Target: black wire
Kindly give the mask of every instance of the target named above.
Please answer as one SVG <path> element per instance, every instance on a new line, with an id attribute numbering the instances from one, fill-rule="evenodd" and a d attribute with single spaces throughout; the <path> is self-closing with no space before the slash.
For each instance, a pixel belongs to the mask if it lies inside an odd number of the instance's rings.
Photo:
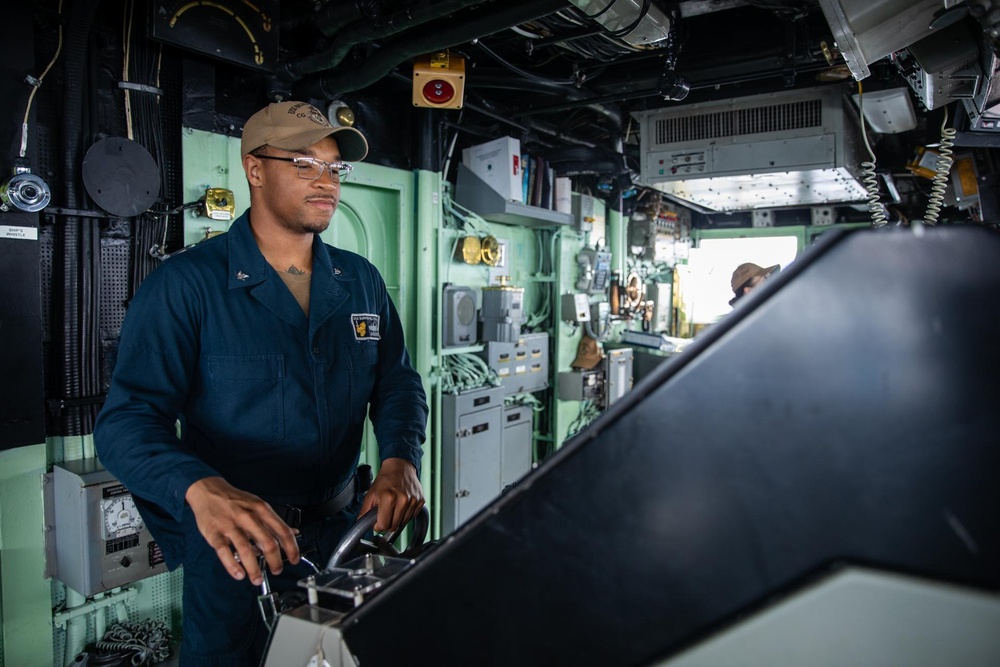
<path id="1" fill-rule="evenodd" d="M 515 73 L 530 79 L 544 83 L 559 84 L 563 85 L 575 83 L 575 79 L 552 79 L 535 75 L 519 68 L 510 63 L 486 46 L 484 42 L 480 39 L 477 44 L 482 50 L 506 68 Z"/>
<path id="2" fill-rule="evenodd" d="M 579 13 L 589 19 L 595 19 L 601 16 L 611 9 L 617 2 L 617 0 L 610 0 L 609 4 L 595 14 L 586 14 L 582 9 L 578 9 Z"/>
<path id="3" fill-rule="evenodd" d="M 612 33 L 616 37 L 623 37 L 633 31 L 642 21 L 646 16 L 650 8 L 651 0 L 644 0 L 643 6 L 639 15 L 631 25 Z"/>

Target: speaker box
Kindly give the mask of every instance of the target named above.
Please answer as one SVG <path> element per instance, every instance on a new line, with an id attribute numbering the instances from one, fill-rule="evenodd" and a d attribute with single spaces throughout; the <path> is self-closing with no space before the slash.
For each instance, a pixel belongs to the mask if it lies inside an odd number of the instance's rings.
<path id="1" fill-rule="evenodd" d="M 413 67 L 412 102 L 415 107 L 446 109 L 462 109 L 464 94 L 465 62 L 463 57 L 451 55 L 445 51 L 431 54 L 415 60 Z"/>
<path id="2" fill-rule="evenodd" d="M 460 286 L 449 285 L 444 288 L 443 299 L 443 324 L 444 334 L 443 347 L 454 347 L 474 345 L 477 341 L 477 317 L 476 292 L 472 288 Z"/>

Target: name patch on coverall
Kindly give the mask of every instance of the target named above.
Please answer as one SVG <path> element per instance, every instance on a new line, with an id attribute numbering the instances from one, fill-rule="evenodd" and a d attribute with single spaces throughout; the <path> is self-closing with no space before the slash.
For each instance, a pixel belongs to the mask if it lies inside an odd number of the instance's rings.
<path id="1" fill-rule="evenodd" d="M 380 340 L 380 333 L 379 329 L 380 317 L 376 314 L 352 314 L 351 317 L 355 339 L 359 341 L 364 340 Z"/>

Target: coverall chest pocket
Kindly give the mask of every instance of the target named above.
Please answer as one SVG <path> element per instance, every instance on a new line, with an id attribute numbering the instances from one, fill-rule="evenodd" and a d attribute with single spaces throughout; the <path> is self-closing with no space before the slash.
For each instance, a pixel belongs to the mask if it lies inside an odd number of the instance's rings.
<path id="1" fill-rule="evenodd" d="M 214 355 L 205 357 L 208 395 L 211 404 L 206 410 L 210 415 L 210 432 L 219 440 L 218 445 L 234 445 L 239 447 L 256 442 L 278 442 L 284 437 L 284 355 L 244 355 L 230 356 Z"/>
<path id="2" fill-rule="evenodd" d="M 359 417 L 363 420 L 367 412 L 367 406 L 376 380 L 378 356 L 378 343 L 374 341 L 362 341 L 353 346 L 349 356 L 350 372 L 352 420 Z"/>

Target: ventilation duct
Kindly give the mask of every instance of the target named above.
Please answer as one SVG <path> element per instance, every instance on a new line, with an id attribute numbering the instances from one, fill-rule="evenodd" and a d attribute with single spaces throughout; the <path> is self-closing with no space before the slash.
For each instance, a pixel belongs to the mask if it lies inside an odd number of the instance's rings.
<path id="1" fill-rule="evenodd" d="M 674 197 L 717 211 L 734 211 L 864 200 L 865 190 L 860 181 L 859 147 L 860 131 L 842 86 L 829 86 L 635 113 L 641 128 L 642 182 Z"/>

